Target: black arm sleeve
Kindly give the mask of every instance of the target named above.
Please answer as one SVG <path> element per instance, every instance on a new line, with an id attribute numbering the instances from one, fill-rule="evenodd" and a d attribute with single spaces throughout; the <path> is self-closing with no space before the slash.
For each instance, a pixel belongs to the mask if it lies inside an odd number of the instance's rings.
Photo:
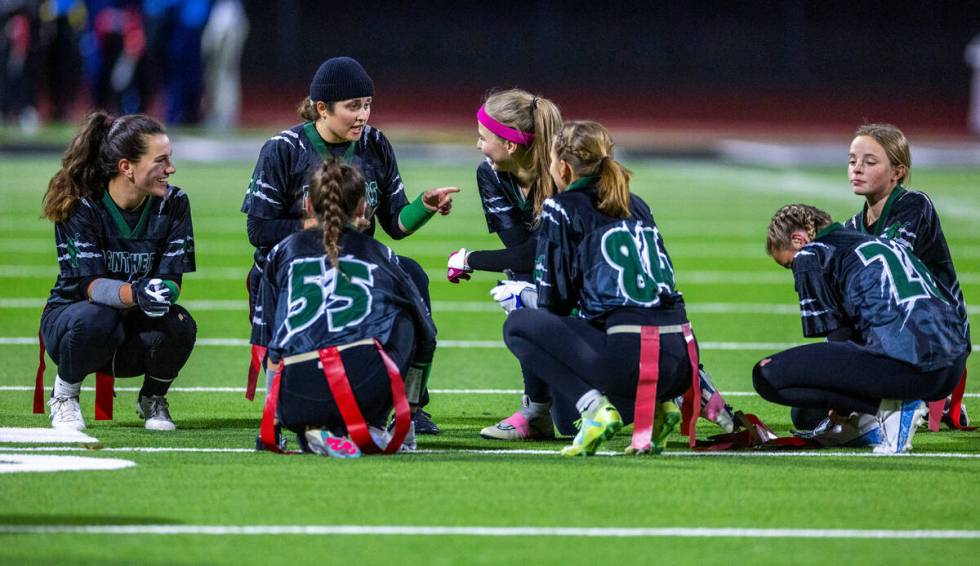
<path id="1" fill-rule="evenodd" d="M 512 248 L 525 243 L 529 240 L 534 241 L 534 235 L 522 224 L 517 224 L 505 229 L 499 230 L 497 233 L 505 247 Z"/>
<path id="2" fill-rule="evenodd" d="M 470 268 L 475 270 L 501 272 L 507 269 L 517 272 L 528 273 L 533 271 L 536 246 L 536 238 L 530 238 L 516 246 L 500 250 L 486 251 L 473 251 L 468 257 L 467 262 Z"/>
<path id="3" fill-rule="evenodd" d="M 262 219 L 249 215 L 247 219 L 247 231 L 250 244 L 256 247 L 270 247 L 275 245 L 290 235 L 302 229 L 304 221 L 296 219 Z"/>

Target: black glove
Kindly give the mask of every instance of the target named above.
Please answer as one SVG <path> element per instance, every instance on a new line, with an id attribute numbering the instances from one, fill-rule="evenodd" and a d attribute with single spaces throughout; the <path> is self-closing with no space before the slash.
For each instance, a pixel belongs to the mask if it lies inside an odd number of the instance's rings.
<path id="1" fill-rule="evenodd" d="M 173 290 L 164 284 L 163 280 L 156 278 L 151 279 L 145 278 L 132 284 L 133 296 L 137 306 L 149 317 L 161 317 L 167 313 L 172 303 L 173 295 Z"/>

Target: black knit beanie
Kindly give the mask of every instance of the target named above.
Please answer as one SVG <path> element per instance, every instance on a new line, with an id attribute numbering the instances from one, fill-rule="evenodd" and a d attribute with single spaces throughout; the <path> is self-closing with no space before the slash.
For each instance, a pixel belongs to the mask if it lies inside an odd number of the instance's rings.
<path id="1" fill-rule="evenodd" d="M 309 94 L 312 101 L 332 102 L 363 97 L 369 97 L 374 95 L 374 87 L 373 82 L 364 69 L 357 61 L 349 57 L 333 57 L 322 63 L 316 72 L 310 86 Z"/>

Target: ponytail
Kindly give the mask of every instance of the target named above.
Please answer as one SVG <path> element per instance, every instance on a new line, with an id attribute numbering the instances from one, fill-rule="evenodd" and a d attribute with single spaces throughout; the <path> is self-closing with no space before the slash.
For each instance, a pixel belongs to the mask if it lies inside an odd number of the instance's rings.
<path id="1" fill-rule="evenodd" d="M 99 156 L 102 145 L 107 137 L 114 120 L 114 118 L 104 112 L 99 111 L 89 115 L 81 129 L 71 142 L 63 155 L 61 169 L 50 179 L 47 190 L 43 198 L 43 209 L 42 216 L 53 222 L 60 222 L 66 219 L 77 202 L 82 198 L 90 196 L 95 193 L 106 184 L 109 178 L 100 166 Z"/>
<path id="2" fill-rule="evenodd" d="M 301 119 L 308 122 L 316 122 L 320 117 L 320 116 L 316 108 L 316 103 L 308 95 L 298 106 L 296 110 L 299 117 Z M 327 109 L 330 113 L 333 113 L 335 106 L 335 102 L 325 102 Z"/>
<path id="3" fill-rule="evenodd" d="M 605 214 L 617 218 L 628 218 L 632 215 L 629 206 L 631 172 L 611 156 L 614 145 L 607 131 L 601 124 L 590 121 L 573 121 L 565 124 L 554 140 L 554 146 L 556 157 L 569 164 L 576 176 L 597 176 L 598 202 L 598 209 Z"/>
<path id="4" fill-rule="evenodd" d="M 550 100 L 534 96 L 530 106 L 533 119 L 535 138 L 528 150 L 528 156 L 535 179 L 534 187 L 532 191 L 533 198 L 532 203 L 535 218 L 539 217 L 545 200 L 555 195 L 558 191 L 550 172 L 550 153 L 552 141 L 562 125 L 562 119 L 559 108 Z"/>
<path id="5" fill-rule="evenodd" d="M 797 231 L 803 230 L 811 240 L 816 238 L 818 232 L 833 222 L 832 217 L 824 211 L 815 207 L 804 204 L 792 204 L 781 207 L 772 218 L 768 229 L 766 245 L 767 253 L 771 256 L 777 251 L 792 247 L 792 234 Z"/>
<path id="6" fill-rule="evenodd" d="M 618 218 L 627 218 L 631 216 L 629 205 L 630 190 L 629 183 L 633 173 L 607 154 L 600 162 L 600 171 L 597 185 L 599 198 L 598 207 L 604 214 Z"/>
<path id="7" fill-rule="evenodd" d="M 341 249 L 339 243 L 344 226 L 351 223 L 359 203 L 364 196 L 364 179 L 359 170 L 335 158 L 324 162 L 314 174 L 309 190 L 309 197 L 315 215 L 323 230 L 323 246 L 333 268 L 338 269 Z"/>
<path id="8" fill-rule="evenodd" d="M 535 217 L 539 217 L 545 200 L 557 194 L 557 188 L 549 172 L 551 143 L 563 123 L 559 108 L 552 101 L 519 89 L 512 89 L 489 94 L 482 108 L 491 118 L 503 125 L 533 135 L 534 139 L 528 145 L 521 145 L 514 157 L 519 165 L 533 180 L 531 188 L 532 204 Z"/>
<path id="9" fill-rule="evenodd" d="M 297 113 L 300 118 L 305 121 L 316 121 L 319 117 L 314 104 L 310 97 L 306 96 L 297 107 Z"/>
<path id="10" fill-rule="evenodd" d="M 149 150 L 148 136 L 166 133 L 162 125 L 148 116 L 141 114 L 126 115 L 115 118 L 101 110 L 88 115 L 82 128 L 72 141 L 63 156 L 61 168 L 50 181 L 43 199 L 43 217 L 57 223 L 66 219 L 77 202 L 82 198 L 101 195 L 110 180 L 119 175 L 118 164 L 120 160 L 125 159 L 135 163 Z"/>

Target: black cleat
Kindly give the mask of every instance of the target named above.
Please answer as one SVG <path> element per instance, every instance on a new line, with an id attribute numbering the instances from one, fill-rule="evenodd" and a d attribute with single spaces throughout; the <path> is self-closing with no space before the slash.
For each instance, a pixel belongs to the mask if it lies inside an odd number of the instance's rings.
<path id="1" fill-rule="evenodd" d="M 413 416 L 412 419 L 415 426 L 415 433 L 423 435 L 437 435 L 441 433 L 440 428 L 432 421 L 431 416 L 423 410 L 419 409 Z"/>

